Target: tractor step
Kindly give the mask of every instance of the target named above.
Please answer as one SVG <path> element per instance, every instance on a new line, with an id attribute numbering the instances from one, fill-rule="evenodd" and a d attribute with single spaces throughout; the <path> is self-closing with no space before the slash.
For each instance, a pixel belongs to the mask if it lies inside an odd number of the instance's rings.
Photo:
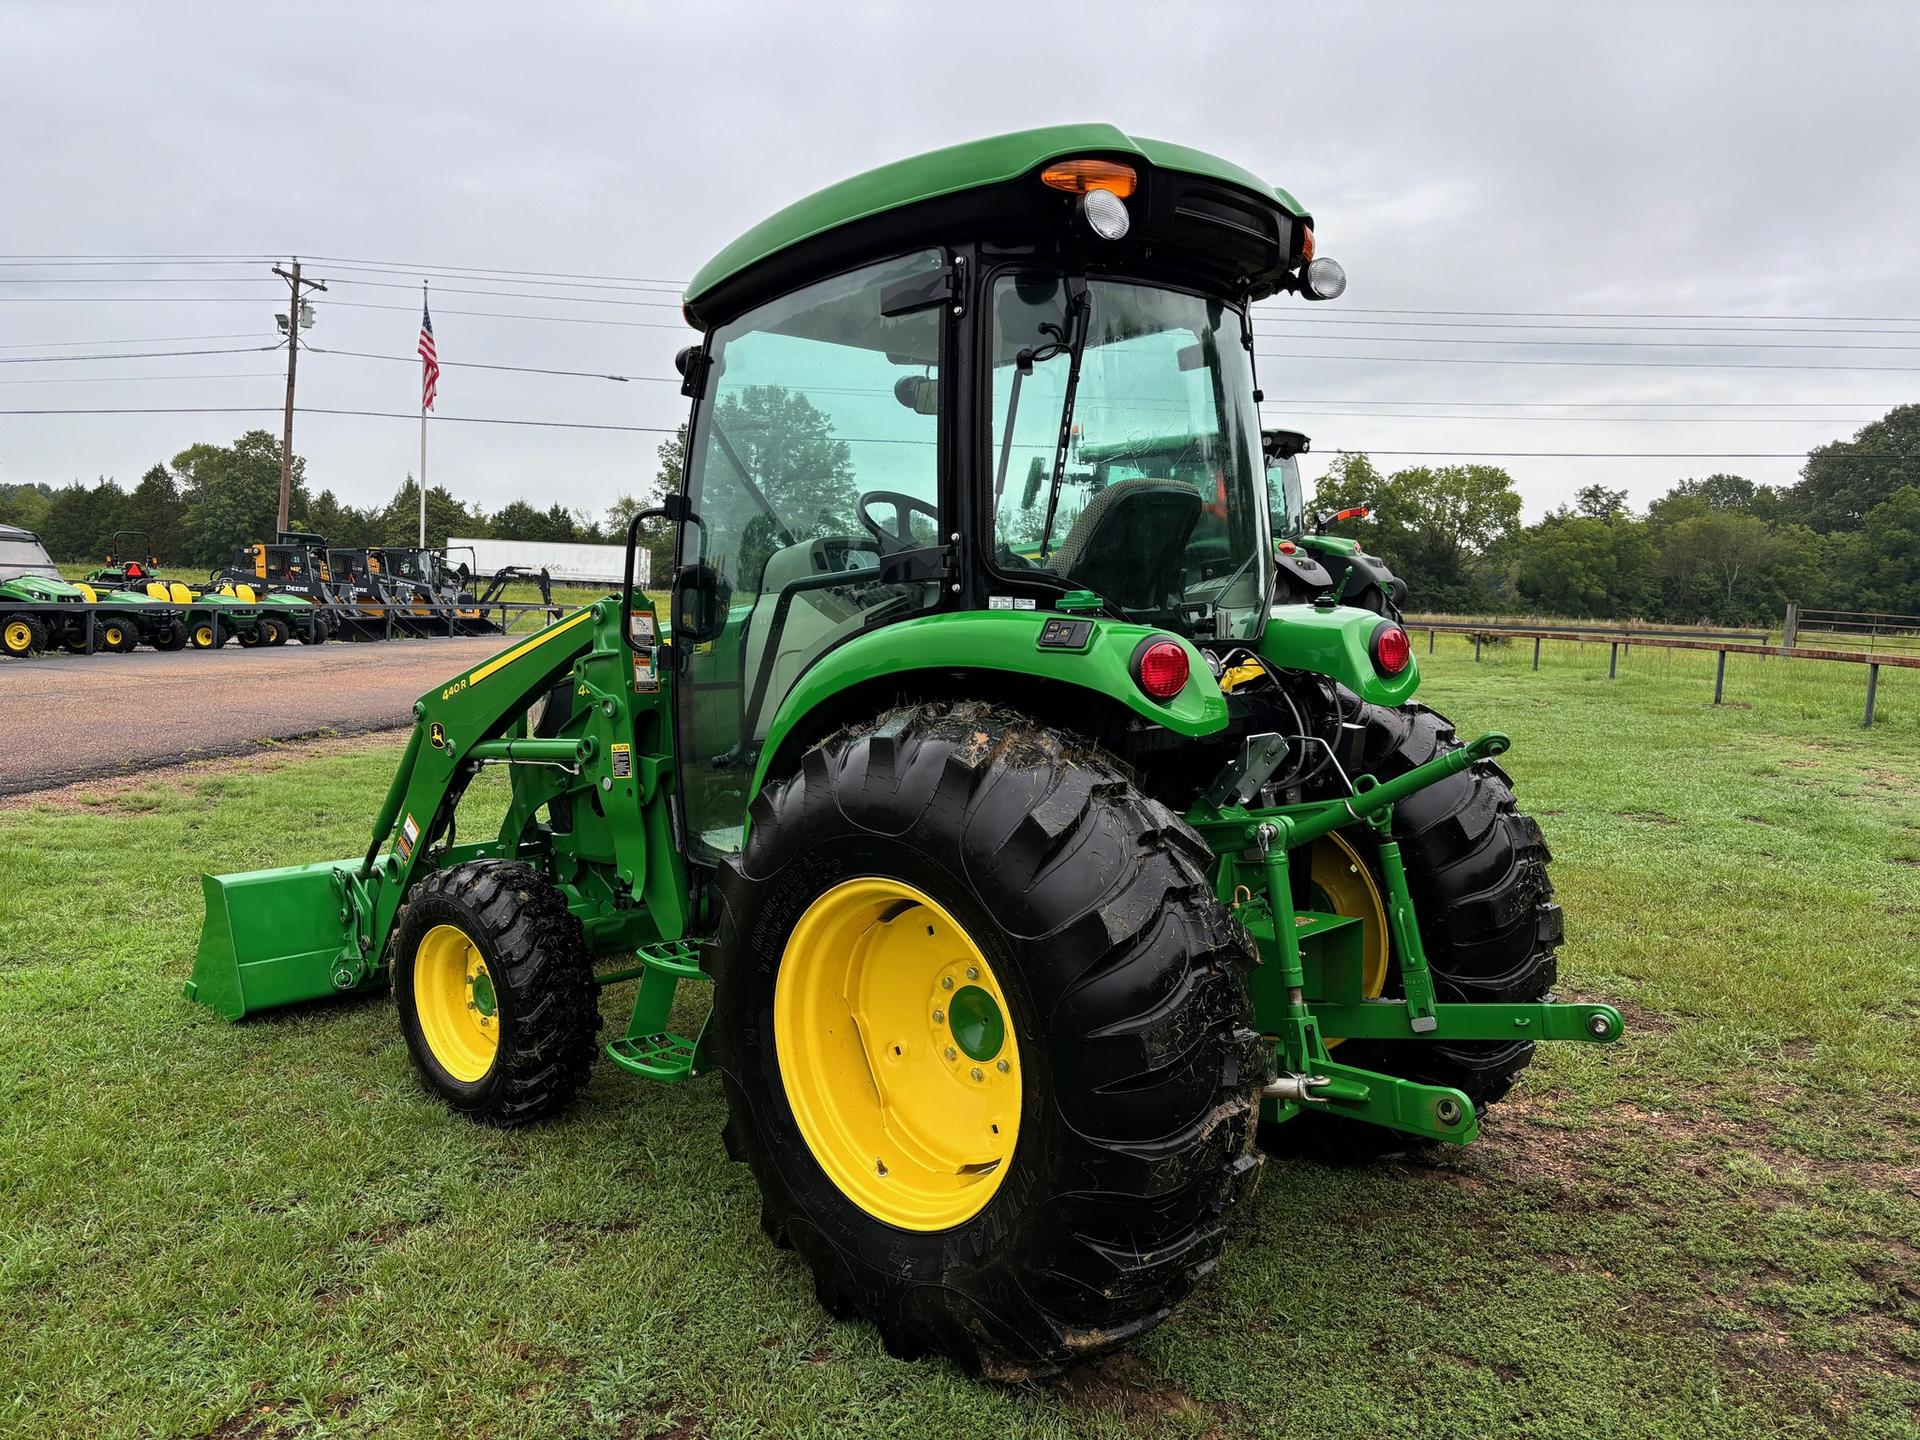
<path id="1" fill-rule="evenodd" d="M 687 1078 L 692 1069 L 695 1049 L 694 1041 L 670 1032 L 623 1037 L 608 1044 L 605 1051 L 613 1062 L 629 1072 L 657 1081 L 670 1083 Z"/>
<path id="2" fill-rule="evenodd" d="M 694 937 L 685 939 L 656 942 L 639 946 L 634 951 L 635 957 L 645 968 L 672 976 L 677 979 L 699 980 L 707 978 L 699 966 L 699 951 L 706 942 L 706 937 Z"/>

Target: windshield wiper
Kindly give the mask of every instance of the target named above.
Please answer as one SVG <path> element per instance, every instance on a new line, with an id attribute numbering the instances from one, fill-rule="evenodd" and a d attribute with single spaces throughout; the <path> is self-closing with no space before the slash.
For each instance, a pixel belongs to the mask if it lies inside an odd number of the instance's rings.
<path id="1" fill-rule="evenodd" d="M 1068 325 L 1073 327 L 1073 337 L 1069 350 L 1069 369 L 1063 399 L 1060 434 L 1056 446 L 1046 515 L 1039 547 L 1039 559 L 1043 567 L 1049 555 L 1051 535 L 1057 509 L 1072 428 L 1073 412 L 1085 346 L 1090 333 L 1091 295 L 1083 278 L 1068 277 Z"/>

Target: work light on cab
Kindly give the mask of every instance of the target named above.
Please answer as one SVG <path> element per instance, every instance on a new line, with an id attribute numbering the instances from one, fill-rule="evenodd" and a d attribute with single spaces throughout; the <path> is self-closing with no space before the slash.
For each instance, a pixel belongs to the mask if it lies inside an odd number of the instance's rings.
<path id="1" fill-rule="evenodd" d="M 1388 620 L 1376 628 L 1371 639 L 1371 657 L 1376 670 L 1384 676 L 1397 676 L 1406 670 L 1412 659 L 1411 643 L 1406 630 Z"/>
<path id="2" fill-rule="evenodd" d="M 1172 639 L 1159 638 L 1146 641 L 1135 654 L 1133 666 L 1134 676 L 1142 691 L 1156 701 L 1167 702 L 1177 695 L 1185 685 L 1189 676 L 1189 662 L 1186 650 Z"/>
<path id="3" fill-rule="evenodd" d="M 1301 295 L 1312 300 L 1332 300 L 1343 294 L 1347 283 L 1344 267 L 1330 257 L 1322 256 L 1309 261 L 1302 272 Z"/>

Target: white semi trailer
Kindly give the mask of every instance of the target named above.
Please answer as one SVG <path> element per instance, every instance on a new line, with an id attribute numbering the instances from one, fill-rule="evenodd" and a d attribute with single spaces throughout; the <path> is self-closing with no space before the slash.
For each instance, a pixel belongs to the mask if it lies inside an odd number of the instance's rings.
<path id="1" fill-rule="evenodd" d="M 514 541 L 449 537 L 446 542 L 450 557 L 458 563 L 467 548 L 472 550 L 474 575 L 484 578 L 509 565 L 533 570 L 546 569 L 555 583 L 605 584 L 616 587 L 623 580 L 624 546 L 615 545 L 557 542 Z M 644 586 L 650 581 L 648 552 L 642 548 L 636 555 L 636 582 Z"/>

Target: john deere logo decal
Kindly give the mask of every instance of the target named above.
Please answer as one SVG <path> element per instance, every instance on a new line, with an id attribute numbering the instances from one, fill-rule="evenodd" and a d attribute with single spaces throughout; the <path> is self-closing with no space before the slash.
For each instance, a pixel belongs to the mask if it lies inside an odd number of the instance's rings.
<path id="1" fill-rule="evenodd" d="M 432 746 L 437 749 L 445 749 L 448 743 L 443 725 L 439 722 L 431 722 L 429 730 L 429 739 Z"/>

